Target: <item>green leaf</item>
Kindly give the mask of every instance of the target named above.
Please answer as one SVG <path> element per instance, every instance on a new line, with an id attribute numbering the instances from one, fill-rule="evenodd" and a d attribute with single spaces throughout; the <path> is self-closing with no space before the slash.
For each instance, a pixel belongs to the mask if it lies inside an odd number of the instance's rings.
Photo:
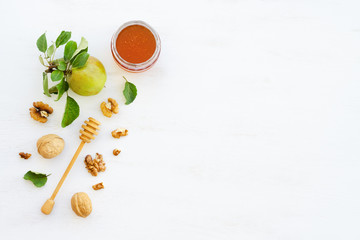
<path id="1" fill-rule="evenodd" d="M 45 66 L 44 61 L 41 55 L 40 54 L 39 59 L 40 63 L 44 66 L 46 67 L 46 64 Z"/>
<path id="2" fill-rule="evenodd" d="M 56 85 L 58 96 L 57 100 L 54 101 L 58 101 L 62 96 L 69 88 L 69 85 L 63 78 L 60 83 Z"/>
<path id="3" fill-rule="evenodd" d="M 65 61 L 69 61 L 71 59 L 77 48 L 77 43 L 74 41 L 69 41 L 66 45 L 64 51 L 64 59 Z"/>
<path id="4" fill-rule="evenodd" d="M 63 72 L 59 70 L 56 70 L 52 72 L 51 75 L 51 80 L 54 81 L 58 81 L 63 79 L 64 78 L 64 74 Z"/>
<path id="5" fill-rule="evenodd" d="M 64 115 L 62 121 L 61 125 L 63 128 L 69 125 L 78 117 L 80 112 L 80 108 L 76 101 L 72 98 L 68 96 L 67 97 L 67 98 Z"/>
<path id="6" fill-rule="evenodd" d="M 48 57 L 51 57 L 53 55 L 55 48 L 54 44 L 53 44 L 48 48 L 46 53 Z"/>
<path id="7" fill-rule="evenodd" d="M 83 52 L 81 53 L 75 57 L 75 58 L 72 63 L 72 67 L 74 68 L 78 68 L 83 67 L 86 63 L 89 57 L 89 54 L 85 52 Z"/>
<path id="8" fill-rule="evenodd" d="M 71 37 L 71 32 L 63 31 L 61 33 L 56 40 L 56 42 L 55 42 L 57 49 L 60 46 L 65 44 Z"/>
<path id="9" fill-rule="evenodd" d="M 136 86 L 132 83 L 127 81 L 125 77 L 124 77 L 126 81 L 124 91 L 123 89 L 123 94 L 126 100 L 125 104 L 127 105 L 133 102 L 135 99 L 137 95 L 137 90 Z"/>
<path id="10" fill-rule="evenodd" d="M 60 59 L 56 59 L 52 61 L 52 64 L 59 65 L 61 61 L 65 61 L 64 60 L 63 58 L 58 58 Z"/>
<path id="11" fill-rule="evenodd" d="M 69 86 L 69 85 L 67 81 L 64 80 L 66 79 L 62 79 L 60 83 L 50 88 L 49 91 L 50 94 L 58 94 L 58 98 L 54 101 L 58 101 L 67 90 L 68 92 Z"/>
<path id="12" fill-rule="evenodd" d="M 81 50 L 77 55 L 73 56 L 71 60 L 70 59 L 70 63 L 74 63 L 73 62 L 77 56 L 84 52 L 87 53 L 88 49 L 88 48 Z"/>
<path id="13" fill-rule="evenodd" d="M 26 180 L 31 180 L 36 187 L 41 187 L 45 185 L 47 181 L 47 177 L 50 176 L 45 174 L 33 172 L 32 171 L 28 171 L 24 176 L 23 178 Z"/>
<path id="14" fill-rule="evenodd" d="M 57 69 L 61 71 L 65 71 L 66 69 L 66 65 L 65 61 L 61 60 L 59 63 L 59 66 L 58 64 Z"/>
<path id="15" fill-rule="evenodd" d="M 48 78 L 47 73 L 43 72 L 43 87 L 44 93 L 46 96 L 51 97 L 50 93 L 49 95 L 48 82 Z"/>
<path id="16" fill-rule="evenodd" d="M 80 43 L 78 47 L 72 56 L 72 58 L 73 58 L 82 51 L 85 50 L 87 51 L 88 45 L 88 44 L 87 40 L 83 37 L 82 36 Z"/>
<path id="17" fill-rule="evenodd" d="M 47 49 L 47 42 L 46 38 L 45 33 L 41 35 L 38 39 L 36 43 L 39 50 L 41 52 L 45 53 L 45 52 Z"/>
<path id="18" fill-rule="evenodd" d="M 57 85 L 56 85 L 52 87 L 48 90 L 50 94 L 58 94 L 58 92 Z"/>

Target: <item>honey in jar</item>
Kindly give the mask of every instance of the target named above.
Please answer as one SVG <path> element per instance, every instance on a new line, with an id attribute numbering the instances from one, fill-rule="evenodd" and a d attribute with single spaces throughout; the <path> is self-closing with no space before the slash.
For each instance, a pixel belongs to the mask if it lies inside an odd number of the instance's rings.
<path id="1" fill-rule="evenodd" d="M 131 72 L 141 72 L 146 70 L 152 67 L 157 60 L 159 56 L 160 52 L 160 39 L 158 35 L 149 25 L 144 22 L 140 21 L 132 21 L 122 25 L 114 35 L 112 41 L 111 47 L 112 53 L 116 62 L 124 69 Z"/>

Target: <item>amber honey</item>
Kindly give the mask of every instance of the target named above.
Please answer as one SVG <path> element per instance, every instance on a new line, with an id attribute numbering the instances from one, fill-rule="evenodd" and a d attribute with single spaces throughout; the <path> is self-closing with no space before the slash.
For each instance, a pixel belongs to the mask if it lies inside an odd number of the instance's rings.
<path id="1" fill-rule="evenodd" d="M 113 37 L 111 47 L 112 53 L 115 60 L 121 67 L 128 71 L 133 72 L 141 72 L 151 68 L 158 58 L 160 53 L 160 39 L 158 35 L 149 25 L 144 22 L 140 21 L 134 21 L 126 23 L 120 27 Z"/>

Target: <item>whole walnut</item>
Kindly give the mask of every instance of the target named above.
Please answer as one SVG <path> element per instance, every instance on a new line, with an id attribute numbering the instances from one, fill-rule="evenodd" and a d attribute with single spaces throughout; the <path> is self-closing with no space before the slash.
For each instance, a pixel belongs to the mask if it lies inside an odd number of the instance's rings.
<path id="1" fill-rule="evenodd" d="M 87 194 L 83 192 L 78 192 L 73 195 L 71 199 L 71 205 L 74 212 L 79 216 L 84 218 L 88 216 L 92 211 L 92 205 L 91 200 Z"/>
<path id="2" fill-rule="evenodd" d="M 62 138 L 55 134 L 47 134 L 49 135 L 42 136 L 37 142 L 37 148 L 40 155 L 48 159 L 53 158 L 60 154 L 63 151 L 64 147 L 64 141 Z"/>

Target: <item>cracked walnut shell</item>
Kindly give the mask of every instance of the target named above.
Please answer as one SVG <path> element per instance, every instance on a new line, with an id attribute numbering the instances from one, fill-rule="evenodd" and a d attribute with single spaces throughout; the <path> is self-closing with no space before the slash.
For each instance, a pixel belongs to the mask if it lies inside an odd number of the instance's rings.
<path id="1" fill-rule="evenodd" d="M 73 195 L 71 199 L 71 206 L 73 210 L 76 214 L 77 215 L 84 218 L 88 216 L 89 216 L 92 211 L 92 204 L 91 200 L 87 194 L 83 192 L 78 192 Z"/>
<path id="2" fill-rule="evenodd" d="M 105 116 L 110 118 L 114 112 L 115 115 L 116 114 L 120 111 L 119 110 L 118 104 L 115 99 L 109 98 L 108 97 L 108 102 L 102 102 L 100 106 L 101 110 L 104 115 Z"/>
<path id="3" fill-rule="evenodd" d="M 128 134 L 128 130 L 124 128 L 119 128 L 111 132 L 111 133 L 114 138 L 120 138 L 122 136 L 127 136 Z"/>
<path id="4" fill-rule="evenodd" d="M 47 117 L 51 114 L 53 113 L 53 107 L 52 109 L 49 105 L 42 102 L 33 102 L 33 107 L 29 109 L 30 113 L 30 115 L 33 119 L 42 123 L 48 122 L 47 121 Z"/>

